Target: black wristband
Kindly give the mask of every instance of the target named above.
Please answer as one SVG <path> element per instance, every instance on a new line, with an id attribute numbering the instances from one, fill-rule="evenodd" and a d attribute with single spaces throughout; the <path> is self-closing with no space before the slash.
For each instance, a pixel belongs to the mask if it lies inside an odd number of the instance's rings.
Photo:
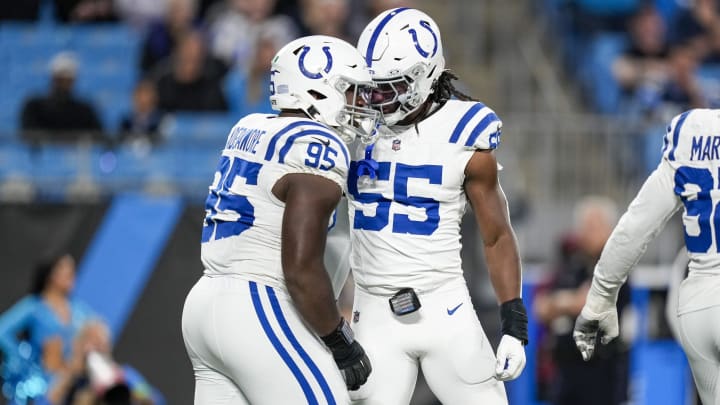
<path id="1" fill-rule="evenodd" d="M 339 347 L 344 347 L 348 346 L 352 344 L 354 340 L 354 335 L 352 330 L 349 325 L 343 317 L 338 325 L 334 331 L 327 335 L 321 337 L 322 341 L 333 351 Z"/>
<path id="2" fill-rule="evenodd" d="M 528 341 L 528 319 L 526 309 L 521 298 L 516 298 L 501 304 L 500 313 L 502 335 L 509 335 L 514 337 L 521 341 L 523 345 L 527 345 Z"/>

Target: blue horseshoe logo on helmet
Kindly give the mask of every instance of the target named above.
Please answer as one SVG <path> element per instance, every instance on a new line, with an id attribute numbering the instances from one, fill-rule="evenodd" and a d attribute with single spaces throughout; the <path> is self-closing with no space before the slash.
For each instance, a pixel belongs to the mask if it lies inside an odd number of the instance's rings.
<path id="1" fill-rule="evenodd" d="M 438 46 L 438 39 L 436 35 L 427 21 L 421 20 L 419 24 L 430 32 L 434 40 L 434 46 L 431 54 L 423 49 L 420 45 L 418 41 L 417 32 L 415 29 L 409 29 L 408 31 L 412 37 L 416 49 L 422 57 L 426 57 L 424 58 L 435 56 Z"/>
<path id="2" fill-rule="evenodd" d="M 307 70 L 304 65 L 304 61 L 305 57 L 310 50 L 310 46 L 304 46 L 300 54 L 298 65 L 302 74 L 307 77 L 311 79 L 318 79 L 322 78 L 322 74 L 318 72 L 316 73 L 312 73 Z M 326 73 L 329 73 L 333 63 L 333 59 L 330 50 L 330 46 L 324 46 L 322 49 L 325 54 L 327 58 L 327 62 L 325 68 L 322 70 Z"/>

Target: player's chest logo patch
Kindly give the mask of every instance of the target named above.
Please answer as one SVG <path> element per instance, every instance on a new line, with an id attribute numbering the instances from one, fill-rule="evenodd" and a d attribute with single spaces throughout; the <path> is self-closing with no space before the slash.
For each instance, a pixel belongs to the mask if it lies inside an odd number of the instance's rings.
<path id="1" fill-rule="evenodd" d="M 392 141 L 392 145 L 391 147 L 393 151 L 399 151 L 401 148 L 401 140 L 399 139 L 395 139 Z"/>
<path id="2" fill-rule="evenodd" d="M 353 314 L 353 323 L 358 323 L 359 321 L 360 316 L 360 312 L 358 311 L 354 311 Z"/>

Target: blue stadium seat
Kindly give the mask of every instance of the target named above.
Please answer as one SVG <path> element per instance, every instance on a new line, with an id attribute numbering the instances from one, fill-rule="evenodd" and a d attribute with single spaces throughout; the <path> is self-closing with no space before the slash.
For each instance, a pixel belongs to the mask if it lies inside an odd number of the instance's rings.
<path id="1" fill-rule="evenodd" d="M 20 127 L 20 116 L 23 103 L 23 100 L 18 97 L 12 98 L 4 98 L 0 99 L 0 138 L 15 138 Z"/>
<path id="2" fill-rule="evenodd" d="M 7 180 L 13 178 L 32 178 L 34 166 L 32 157 L 29 148 L 23 144 L 12 142 L 4 142 L 0 144 L 0 181 Z"/>
<path id="3" fill-rule="evenodd" d="M 700 88 L 708 103 L 710 108 L 720 108 L 720 64 L 707 64 L 699 67 L 696 73 L 698 78 Z"/>
<path id="4" fill-rule="evenodd" d="M 217 166 L 220 153 L 220 149 L 210 148 L 182 148 L 179 154 L 181 164 L 177 166 L 175 174 L 178 181 L 178 189 L 189 195 L 194 195 L 200 198 L 204 198 L 208 192 L 208 188 L 212 183 L 214 174 Z"/>
<path id="5" fill-rule="evenodd" d="M 55 54 L 68 49 L 61 47 L 29 45 L 27 46 L 12 46 L 11 56 L 8 59 L 11 69 L 13 72 L 26 70 L 33 74 L 42 75 L 49 75 L 49 63 Z"/>
<path id="6" fill-rule="evenodd" d="M 612 73 L 612 63 L 623 51 L 627 44 L 627 37 L 622 34 L 611 34 L 607 33 L 596 36 L 590 43 L 586 50 L 587 54 L 584 58 L 579 77 L 590 92 L 590 96 L 597 109 L 602 113 L 616 113 L 619 106 L 621 90 Z"/>
<path id="7" fill-rule="evenodd" d="M 72 44 L 76 49 L 85 48 L 91 48 L 100 49 L 118 47 L 136 48 L 140 42 L 140 34 L 128 26 L 119 24 L 115 25 L 103 24 L 97 25 L 87 24 L 78 26 L 72 27 L 73 35 L 72 40 Z"/>
<path id="8" fill-rule="evenodd" d="M 56 189 L 56 187 L 63 187 L 77 179 L 80 175 L 91 176 L 92 159 L 88 148 L 84 148 L 74 145 L 56 145 L 48 144 L 39 147 L 35 161 L 36 168 L 35 173 L 35 179 L 42 188 Z"/>
<path id="9" fill-rule="evenodd" d="M 137 60 L 138 51 L 134 48 L 130 49 L 122 48 L 75 48 L 75 51 L 80 61 L 80 65 L 84 68 L 85 73 L 95 72 L 99 71 L 107 75 L 111 74 L 120 75 L 135 71 L 138 65 Z"/>
<path id="10" fill-rule="evenodd" d="M 18 48 L 30 46 L 51 46 L 60 47 L 65 46 L 71 42 L 73 35 L 70 28 L 52 27 L 48 27 L 31 23 L 10 23 L 6 22 L 0 25 L 0 43 L 4 46 L 12 45 Z"/>
<path id="11" fill-rule="evenodd" d="M 162 181 L 173 182 L 176 168 L 180 163 L 178 156 L 178 151 L 168 148 L 161 148 L 153 150 L 137 150 L 128 146 L 122 146 L 115 151 L 115 165 L 106 171 L 105 181 L 112 185 L 115 189 L 136 188 L 140 187 L 150 181 Z"/>
<path id="12" fill-rule="evenodd" d="M 164 130 L 164 134 L 168 142 L 172 144 L 178 144 L 199 143 L 219 150 L 223 146 L 229 132 L 238 119 L 234 114 L 218 113 L 178 113 L 168 117 Z"/>

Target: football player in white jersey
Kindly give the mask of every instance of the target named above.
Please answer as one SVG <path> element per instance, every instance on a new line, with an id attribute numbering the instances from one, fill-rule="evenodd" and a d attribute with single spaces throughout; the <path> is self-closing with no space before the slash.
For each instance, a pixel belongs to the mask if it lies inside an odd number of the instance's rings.
<path id="1" fill-rule="evenodd" d="M 586 302 L 576 322 L 573 336 L 585 360 L 592 358 L 598 334 L 602 344 L 606 344 L 619 335 L 618 316 L 615 305 L 618 291 L 650 242 L 660 231 L 671 216 L 682 207 L 685 243 L 690 261 L 688 276 L 680 286 L 677 306 L 678 328 L 681 344 L 688 358 L 696 385 L 703 404 L 720 405 L 720 388 L 717 381 L 720 376 L 720 281 L 720 190 L 720 109 L 696 109 L 682 113 L 671 121 L 664 139 L 662 159 L 655 171 L 649 176 L 612 233 L 595 268 L 593 278 Z"/>
<path id="2" fill-rule="evenodd" d="M 498 166 L 493 151 L 499 144 L 501 121 L 492 110 L 479 102 L 450 99 L 454 96 L 469 100 L 450 83 L 454 76 L 445 71 L 440 32 L 435 22 L 423 12 L 407 8 L 396 8 L 382 13 L 369 23 L 360 37 L 358 47 L 371 70 L 376 84 L 371 105 L 382 113 L 386 126 L 375 144 L 360 147 L 353 159 L 348 180 L 352 250 L 351 265 L 356 283 L 353 328 L 367 350 L 374 368 L 367 384 L 351 396 L 358 404 L 409 404 L 420 366 L 431 389 L 444 404 L 507 404 L 503 381 L 517 378 L 525 364 L 524 345 L 527 341 L 527 315 L 521 299 L 521 267 L 515 236 L 510 224 L 505 196 L 498 182 Z M 469 200 L 482 233 L 491 279 L 501 308 L 502 336 L 496 357 L 475 313 L 463 275 L 461 260 L 460 223 Z"/>
<path id="3" fill-rule="evenodd" d="M 362 58 L 353 46 L 341 40 L 324 36 L 310 36 L 293 41 L 281 49 L 272 61 L 271 103 L 280 115 L 251 114 L 239 120 L 230 131 L 207 198 L 201 250 L 204 274 L 188 294 L 183 311 L 182 332 L 196 377 L 195 404 L 349 404 L 348 389 L 355 390 L 366 381 L 372 369 L 367 357 L 338 310 L 330 280 L 323 263 L 323 253 L 332 214 L 343 192 L 350 160 L 346 143 L 358 137 L 370 143 L 378 120 L 378 113 L 365 107 L 373 82 Z"/>

